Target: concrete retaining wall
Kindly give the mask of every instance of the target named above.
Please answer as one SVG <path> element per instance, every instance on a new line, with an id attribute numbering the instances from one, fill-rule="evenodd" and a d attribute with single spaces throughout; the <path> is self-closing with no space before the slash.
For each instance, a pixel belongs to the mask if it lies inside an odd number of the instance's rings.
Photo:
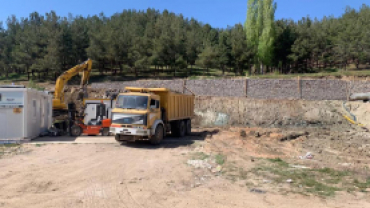
<path id="1" fill-rule="evenodd" d="M 257 126 L 277 128 L 282 127 L 297 127 L 336 128 L 340 129 L 349 127 L 350 123 L 344 119 L 341 113 L 342 101 L 315 101 L 293 100 L 263 100 L 244 98 L 220 97 L 211 97 L 203 96 L 196 98 L 195 105 L 195 112 L 196 118 L 193 120 L 194 126 L 210 127 L 247 126 Z"/>

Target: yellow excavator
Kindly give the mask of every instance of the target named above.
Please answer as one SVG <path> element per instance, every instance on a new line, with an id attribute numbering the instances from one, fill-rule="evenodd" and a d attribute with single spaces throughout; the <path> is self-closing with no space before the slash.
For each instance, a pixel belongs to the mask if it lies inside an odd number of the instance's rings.
<path id="1" fill-rule="evenodd" d="M 67 112 L 68 109 L 65 100 L 64 88 L 66 83 L 73 77 L 79 74 L 80 73 L 82 73 L 82 77 L 80 85 L 80 93 L 85 93 L 87 83 L 88 84 L 89 79 L 92 68 L 92 60 L 88 59 L 88 60 L 70 69 L 59 76 L 56 82 L 53 101 L 52 108 L 53 106 L 53 112 L 57 114 L 61 112 Z"/>

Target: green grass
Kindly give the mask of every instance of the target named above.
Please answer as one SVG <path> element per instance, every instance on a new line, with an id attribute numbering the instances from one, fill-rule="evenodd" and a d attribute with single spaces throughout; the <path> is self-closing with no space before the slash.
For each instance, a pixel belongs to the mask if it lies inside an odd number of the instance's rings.
<path id="1" fill-rule="evenodd" d="M 271 161 L 269 162 L 274 163 L 282 167 L 289 167 L 289 164 L 279 158 L 274 158 L 276 159 L 268 159 L 268 161 Z"/>
<path id="2" fill-rule="evenodd" d="M 223 154 L 219 154 L 215 156 L 215 160 L 217 164 L 222 165 L 224 164 L 226 160 L 226 156 L 222 155 Z"/>
<path id="3" fill-rule="evenodd" d="M 0 147 L 7 148 L 19 147 L 21 145 L 19 144 L 1 144 Z"/>
<path id="4" fill-rule="evenodd" d="M 356 71 L 357 70 L 351 71 L 329 70 L 328 72 L 308 73 L 287 74 L 275 74 L 273 73 L 261 75 L 253 75 L 249 77 L 251 78 L 272 79 L 290 79 L 300 77 L 302 78 L 307 77 L 317 78 L 321 77 L 332 76 L 338 77 L 345 76 L 370 76 L 370 70 L 366 70 Z"/>
<path id="5" fill-rule="evenodd" d="M 288 178 L 292 180 L 291 186 L 296 192 L 304 194 L 306 193 L 310 193 L 314 195 L 327 197 L 335 195 L 335 192 L 342 190 L 349 192 L 356 191 L 364 191 L 370 187 L 370 177 L 364 182 L 360 182 L 356 179 L 352 179 L 356 177 L 354 173 L 347 171 L 340 171 L 329 168 L 311 169 L 305 169 L 293 168 L 286 162 L 279 158 L 275 159 L 269 159 L 265 162 L 263 162 L 256 167 L 252 169 L 252 173 L 259 176 L 263 176 L 264 178 L 269 179 L 279 184 L 287 183 Z M 357 186 L 357 189 L 352 188 Z"/>
<path id="6" fill-rule="evenodd" d="M 355 186 L 356 187 L 360 189 L 360 191 L 365 192 L 367 188 L 370 188 L 370 178 L 369 176 L 365 182 L 361 182 L 357 179 L 354 179 L 353 182 Z"/>
<path id="7" fill-rule="evenodd" d="M 195 160 L 204 160 L 209 158 L 210 156 L 202 152 L 197 152 L 193 154 L 192 159 Z"/>
<path id="8" fill-rule="evenodd" d="M 102 82 L 135 80 L 146 79 L 153 79 L 158 78 L 162 79 L 185 78 L 194 80 L 201 79 L 220 79 L 224 77 L 244 78 L 247 76 L 236 74 L 231 70 L 227 69 L 223 75 L 222 70 L 213 68 L 208 70 L 200 67 L 194 66 L 191 69 L 190 66 L 186 69 L 177 70 L 174 76 L 174 70 L 166 69 L 161 69 L 154 74 L 154 66 L 150 67 L 150 69 L 142 70 L 138 73 L 138 77 L 135 76 L 135 73 L 126 66 L 121 74 L 117 68 L 117 73 L 115 76 L 111 71 L 100 73 L 97 69 L 93 69 L 88 83 L 95 83 Z M 352 70 L 344 71 L 340 69 L 332 68 L 316 70 L 312 73 L 281 74 L 276 72 L 269 73 L 262 75 L 250 75 L 249 78 L 274 79 L 290 79 L 300 77 L 304 78 L 305 77 L 320 78 L 318 77 L 333 76 L 337 77 L 346 76 L 370 76 L 370 70 Z M 7 79 L 4 74 L 0 78 L 0 82 L 6 83 L 8 84 L 14 81 L 27 81 L 27 74 L 22 74 L 10 73 Z M 50 73 L 47 80 L 44 79 L 38 80 L 37 71 L 33 80 L 36 82 L 54 81 L 54 77 L 53 73 Z M 68 83 L 76 84 L 80 84 L 80 76 L 75 76 Z"/>
<path id="9" fill-rule="evenodd" d="M 27 74 L 11 73 L 9 73 L 7 78 L 4 73 L 2 76 L 1 74 L 0 78 L 0 81 L 27 81 Z"/>

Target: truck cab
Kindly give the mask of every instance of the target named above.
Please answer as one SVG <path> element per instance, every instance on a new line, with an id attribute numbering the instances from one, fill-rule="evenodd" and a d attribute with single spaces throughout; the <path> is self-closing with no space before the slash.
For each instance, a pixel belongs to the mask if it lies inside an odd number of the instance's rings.
<path id="1" fill-rule="evenodd" d="M 115 137 L 118 142 L 125 141 L 148 140 L 154 144 L 159 144 L 165 135 L 172 130 L 173 134 L 177 129 L 182 128 L 183 134 L 190 131 L 185 128 L 187 127 L 191 129 L 191 122 L 193 107 L 187 105 L 194 105 L 194 99 L 188 101 L 191 102 L 180 103 L 182 98 L 191 97 L 188 95 L 184 95 L 172 92 L 165 88 L 126 88 L 126 93 L 120 93 L 117 97 L 115 105 L 112 111 L 112 123 L 110 129 L 110 133 L 115 136 Z"/>

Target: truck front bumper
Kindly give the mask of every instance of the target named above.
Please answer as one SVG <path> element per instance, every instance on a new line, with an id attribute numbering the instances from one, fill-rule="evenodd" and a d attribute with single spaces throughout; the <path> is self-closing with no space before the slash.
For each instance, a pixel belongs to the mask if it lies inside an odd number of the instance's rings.
<path id="1" fill-rule="evenodd" d="M 137 136 L 150 137 L 151 135 L 151 131 L 148 129 L 132 128 L 128 128 L 110 127 L 110 133 L 113 135 L 120 135 L 133 136 Z"/>

